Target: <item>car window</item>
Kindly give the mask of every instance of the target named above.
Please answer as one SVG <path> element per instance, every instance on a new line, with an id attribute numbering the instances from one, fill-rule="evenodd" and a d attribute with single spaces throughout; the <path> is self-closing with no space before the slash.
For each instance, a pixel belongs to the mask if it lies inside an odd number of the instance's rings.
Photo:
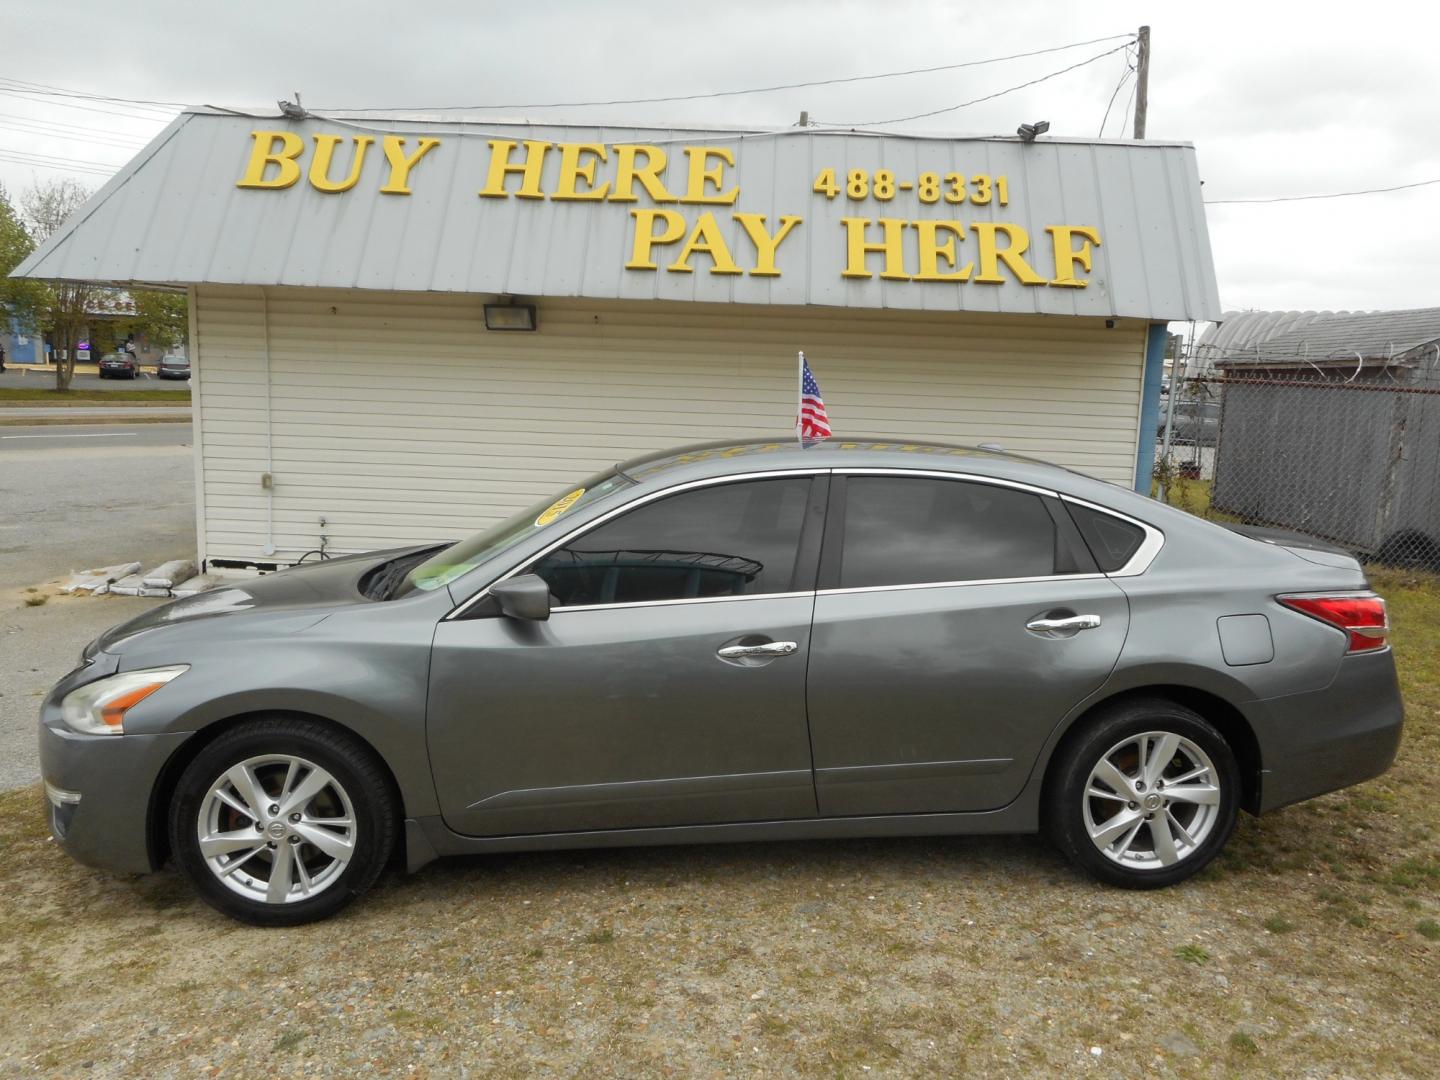
<path id="1" fill-rule="evenodd" d="M 565 514 L 598 501 L 633 485 L 633 481 L 617 471 L 595 475 L 556 498 L 549 498 L 465 540 L 444 548 L 409 571 L 387 598 L 396 599 L 416 590 L 431 591 L 441 588 L 489 560 L 563 519 Z"/>
<path id="2" fill-rule="evenodd" d="M 678 493 L 638 508 L 587 533 L 541 559 L 528 570 L 547 580 L 557 606 L 566 607 L 764 594 L 789 591 L 794 575 L 801 530 L 811 482 L 809 476 L 731 483 Z"/>
<path id="3" fill-rule="evenodd" d="M 1044 576 L 1057 573 L 1057 537 L 1055 524 L 1039 495 L 1010 488 L 957 480 L 884 476 L 850 476 L 847 485 L 838 587 L 849 588 Z"/>
<path id="4" fill-rule="evenodd" d="M 1110 573 L 1120 569 L 1131 559 L 1145 539 L 1144 530 L 1133 524 L 1106 513 L 1076 504 L 1067 502 L 1066 506 L 1102 572 Z"/>

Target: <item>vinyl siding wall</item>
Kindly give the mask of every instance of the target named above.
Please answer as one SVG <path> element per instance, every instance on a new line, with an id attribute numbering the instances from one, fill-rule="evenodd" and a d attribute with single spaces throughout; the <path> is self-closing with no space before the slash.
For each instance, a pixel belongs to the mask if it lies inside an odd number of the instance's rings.
<path id="1" fill-rule="evenodd" d="M 200 550 L 204 558 L 289 562 L 319 545 L 321 515 L 332 554 L 464 536 L 585 475 L 642 452 L 708 439 L 777 435 L 792 430 L 796 388 L 795 350 L 804 348 L 819 381 L 837 434 L 998 444 L 1128 486 L 1133 481 L 1146 329 L 1144 321 L 1037 317 L 540 299 L 538 333 L 487 333 L 479 296 L 203 286 L 194 290 L 193 360 L 197 382 Z M 273 474 L 273 505 L 260 480 Z"/>

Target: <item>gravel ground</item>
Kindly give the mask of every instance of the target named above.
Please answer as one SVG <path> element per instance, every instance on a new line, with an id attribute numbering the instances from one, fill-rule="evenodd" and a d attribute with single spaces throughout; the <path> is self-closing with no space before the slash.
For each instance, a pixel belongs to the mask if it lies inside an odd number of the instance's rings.
<path id="1" fill-rule="evenodd" d="M 173 873 L 121 879 L 77 867 L 45 839 L 34 788 L 0 798 L 0 1076 L 390 1075 L 447 1076 L 1057 1076 L 1421 1076 L 1437 1074 L 1440 883 L 1440 590 L 1433 582 L 1388 580 L 1410 720 L 1398 765 L 1380 780 L 1242 824 L 1226 853 L 1194 882 L 1158 893 L 1121 892 L 1090 883 L 1036 838 L 932 839 L 532 854 L 441 862 L 412 877 L 394 874 L 341 917 L 321 925 L 265 932 L 233 924 L 199 903 Z"/>

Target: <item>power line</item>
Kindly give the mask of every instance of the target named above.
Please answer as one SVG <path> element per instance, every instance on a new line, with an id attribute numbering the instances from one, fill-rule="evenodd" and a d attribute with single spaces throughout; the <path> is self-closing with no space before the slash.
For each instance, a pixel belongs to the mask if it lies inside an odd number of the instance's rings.
<path id="1" fill-rule="evenodd" d="M 1251 198 L 1204 200 L 1206 205 L 1249 204 L 1320 200 L 1392 192 L 1440 184 L 1440 177 L 1416 182 L 1387 187 L 1321 194 Z"/>
<path id="2" fill-rule="evenodd" d="M 1129 47 L 1134 35 L 1129 35 L 1126 43 L 1080 62 L 1012 87 L 955 105 L 892 119 L 847 123 L 816 121 L 828 127 L 868 128 L 907 122 L 948 113 L 1000 97 L 1049 80 L 1090 64 Z"/>
<path id="3" fill-rule="evenodd" d="M 743 89 L 632 99 L 515 104 L 408 107 L 415 111 L 429 111 L 518 110 L 663 103 L 690 101 L 775 92 L 804 88 L 862 82 L 963 69 L 1052 53 L 1123 38 L 1133 42 L 1134 33 L 1103 37 L 1011 55 L 917 69 L 801 82 Z M 389 106 L 379 107 L 331 106 L 318 108 L 325 112 L 355 112 L 386 111 L 397 107 Z"/>
<path id="4" fill-rule="evenodd" d="M 45 84 L 29 82 L 0 75 L 0 82 L 16 89 L 39 95 L 87 99 L 118 104 L 127 104 L 141 107 L 178 108 L 187 108 L 187 103 L 133 99 L 99 94 Z"/>
<path id="5" fill-rule="evenodd" d="M 1130 127 L 1130 119 L 1136 100 L 1139 83 L 1138 76 L 1136 81 L 1131 84 L 1131 90 L 1128 98 L 1124 116 L 1122 119 L 1121 132 L 1121 136 L 1123 139 L 1125 131 Z"/>
<path id="6" fill-rule="evenodd" d="M 0 128 L 29 135 L 131 150 L 136 150 L 145 144 L 145 140 L 112 137 L 105 135 L 82 133 L 53 128 L 42 125 L 32 125 L 0 118 Z"/>
<path id="7" fill-rule="evenodd" d="M 141 143 L 146 142 L 149 136 L 136 136 L 114 128 L 107 129 L 19 114 L 0 112 L 0 119 L 27 124 L 41 125 L 61 131 L 82 134 L 92 134 L 105 137 L 131 139 Z"/>
<path id="8" fill-rule="evenodd" d="M 1135 66 L 1131 64 L 1127 49 L 1127 54 L 1125 58 L 1126 65 L 1107 105 L 1097 136 L 1103 138 L 1105 126 L 1118 93 L 1135 71 Z"/>
<path id="9" fill-rule="evenodd" d="M 34 92 L 21 90 L 0 85 L 0 95 L 9 95 L 20 100 L 45 104 L 50 106 L 103 114 L 130 119 L 146 120 L 157 123 L 163 122 L 169 118 L 136 111 L 118 111 L 97 105 L 75 103 L 66 101 L 50 100 L 33 96 Z"/>
<path id="10" fill-rule="evenodd" d="M 76 166 L 87 171 L 102 171 L 108 174 L 116 171 L 122 166 L 85 159 L 77 159 L 53 155 L 34 153 L 5 148 L 0 150 L 0 154 L 13 159 L 26 159 L 19 162 L 59 166 Z"/>

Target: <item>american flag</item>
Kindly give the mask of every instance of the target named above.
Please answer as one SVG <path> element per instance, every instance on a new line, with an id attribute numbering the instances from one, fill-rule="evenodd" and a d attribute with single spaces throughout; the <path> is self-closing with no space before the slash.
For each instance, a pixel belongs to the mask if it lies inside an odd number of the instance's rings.
<path id="1" fill-rule="evenodd" d="M 800 357 L 801 367 L 799 409 L 797 420 L 797 433 L 802 440 L 817 440 L 829 438 L 832 433 L 824 403 L 817 383 L 802 353 Z"/>

